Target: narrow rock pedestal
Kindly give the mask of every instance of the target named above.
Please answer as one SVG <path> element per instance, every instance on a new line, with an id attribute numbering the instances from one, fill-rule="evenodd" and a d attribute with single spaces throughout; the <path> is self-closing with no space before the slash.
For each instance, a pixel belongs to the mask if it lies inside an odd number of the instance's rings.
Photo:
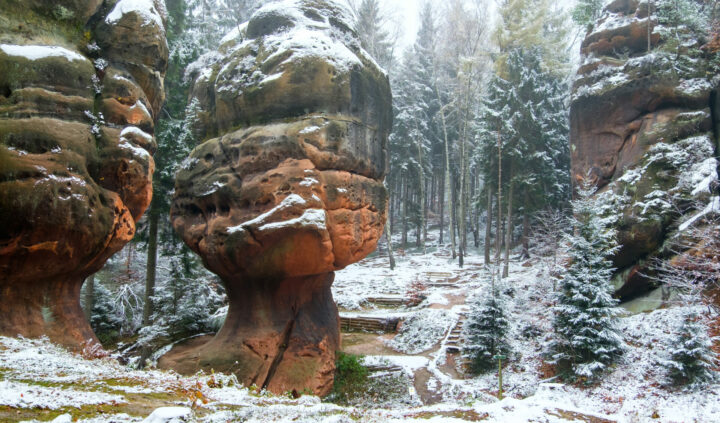
<path id="1" fill-rule="evenodd" d="M 333 300 L 330 288 L 334 278 L 334 272 L 324 274 L 278 280 L 253 280 L 227 284 L 230 306 L 225 323 L 220 331 L 211 341 L 195 350 L 170 352 L 160 359 L 159 366 L 172 368 L 182 373 L 192 373 L 200 369 L 208 372 L 212 370 L 235 374 L 240 382 L 248 386 L 255 386 L 275 392 L 302 391 L 327 392 L 332 388 L 335 354 L 340 345 L 339 321 L 337 308 Z"/>

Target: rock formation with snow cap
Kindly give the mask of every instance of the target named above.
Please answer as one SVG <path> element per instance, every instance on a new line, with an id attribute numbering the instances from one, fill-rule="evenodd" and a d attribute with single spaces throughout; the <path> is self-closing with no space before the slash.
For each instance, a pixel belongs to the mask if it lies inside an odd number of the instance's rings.
<path id="1" fill-rule="evenodd" d="M 0 317 L 0 335 L 47 336 L 54 341 L 77 350 L 84 344 L 98 342 L 79 305 L 80 289 L 84 279 L 99 270 L 110 256 L 123 247 L 134 236 L 135 224 L 151 201 L 154 163 L 151 155 L 156 146 L 153 136 L 154 122 L 164 99 L 163 80 L 168 54 L 164 31 L 161 1 L 122 0 L 114 2 L 95 0 L 30 1 L 0 0 L 3 18 L 0 22 Z"/>
<path id="2" fill-rule="evenodd" d="M 648 18 L 648 3 L 635 0 L 615 0 L 609 4 L 582 43 L 583 60 L 574 82 L 570 112 L 571 130 L 572 173 L 575 180 L 589 176 L 599 187 L 598 196 L 609 217 L 614 219 L 621 248 L 614 258 L 618 273 L 616 284 L 618 297 L 627 299 L 637 296 L 654 287 L 652 280 L 647 278 L 652 257 L 671 256 L 670 243 L 689 216 L 681 217 L 695 201 L 713 203 L 711 188 L 718 178 L 717 169 L 719 108 L 718 79 L 710 59 L 716 53 L 705 48 L 702 31 L 685 26 L 673 28 L 659 18 L 658 8 L 673 6 L 664 0 L 651 3 Z"/>
<path id="3" fill-rule="evenodd" d="M 334 2 L 321 0 L 288 0 L 274 2 L 259 9 L 247 23 L 224 38 L 218 51 L 202 57 L 190 70 L 195 79 L 192 97 L 197 110 L 195 122 L 196 135 L 205 141 L 196 147 L 179 171 L 171 214 L 174 227 L 188 245 L 203 258 L 206 267 L 223 278 L 230 301 L 227 319 L 219 333 L 207 344 L 185 352 L 172 351 L 160 360 L 159 365 L 190 373 L 202 368 L 234 372 L 243 383 L 281 392 L 309 390 L 326 395 L 332 387 L 335 353 L 339 348 L 339 318 L 330 290 L 335 271 L 361 259 L 374 250 L 386 220 L 387 194 L 383 182 L 386 171 L 386 144 L 391 125 L 391 94 L 387 76 L 364 51 L 345 17 L 347 12 Z"/>

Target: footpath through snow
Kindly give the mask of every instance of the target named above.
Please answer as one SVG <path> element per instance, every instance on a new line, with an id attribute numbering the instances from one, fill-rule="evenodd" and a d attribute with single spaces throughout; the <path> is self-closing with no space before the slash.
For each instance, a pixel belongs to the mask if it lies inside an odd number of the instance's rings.
<path id="1" fill-rule="evenodd" d="M 391 272 L 384 257 L 374 256 L 337 273 L 334 294 L 344 316 L 395 316 L 404 319 L 398 334 L 364 333 L 343 334 L 345 351 L 363 350 L 373 381 L 390 380 L 400 395 L 342 407 L 309 395 L 295 399 L 237 386 L 233 377 L 215 374 L 184 377 L 171 372 L 131 370 L 110 358 L 89 360 L 67 352 L 43 339 L 0 338 L 0 421 L 160 422 L 173 421 L 224 422 L 229 421 L 268 422 L 389 422 L 412 421 L 561 422 L 574 421 L 597 422 L 720 422 L 720 386 L 716 385 L 697 391 L 668 391 L 662 387 L 663 373 L 657 362 L 665 358 L 674 328 L 683 311 L 680 307 L 665 308 L 642 314 L 624 316 L 621 320 L 627 348 L 623 361 L 597 386 L 585 389 L 544 381 L 544 367 L 539 355 L 550 333 L 549 302 L 552 283 L 540 263 L 513 262 L 506 285 L 509 290 L 510 341 L 512 349 L 504 374 L 505 400 L 496 400 L 497 375 L 492 373 L 471 379 L 463 375 L 463 356 L 452 351 L 467 308 L 466 300 L 487 290 L 487 274 L 480 256 L 469 256 L 462 270 L 443 253 L 398 256 L 398 267 Z M 376 302 L 378 297 L 415 300 L 406 305 L 383 305 Z"/>

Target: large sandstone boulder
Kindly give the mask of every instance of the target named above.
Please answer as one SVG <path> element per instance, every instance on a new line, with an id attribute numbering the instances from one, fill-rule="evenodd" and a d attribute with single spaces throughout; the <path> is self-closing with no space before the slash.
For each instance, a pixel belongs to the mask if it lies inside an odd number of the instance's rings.
<path id="1" fill-rule="evenodd" d="M 695 201 L 707 202 L 717 178 L 717 139 L 720 110 L 718 106 L 718 78 L 710 60 L 712 53 L 702 49 L 702 35 L 691 34 L 681 43 L 676 42 L 677 33 L 659 23 L 654 9 L 648 18 L 648 5 L 634 0 L 617 0 L 606 7 L 603 15 L 582 43 L 583 59 L 573 89 L 571 108 L 572 173 L 576 180 L 588 176 L 597 183 L 607 213 L 615 216 L 621 248 L 613 260 L 618 269 L 617 296 L 628 299 L 653 288 L 652 280 L 646 277 L 651 270 L 648 265 L 653 257 L 668 257 L 673 254 L 670 247 L 679 227 Z"/>
<path id="2" fill-rule="evenodd" d="M 366 55 L 344 18 L 344 10 L 328 0 L 291 0 L 271 3 L 254 14 L 248 23 L 226 37 L 218 51 L 202 59 L 194 74 L 193 104 L 197 107 L 197 135 L 208 139 L 195 148 L 177 175 L 175 196 L 171 212 L 173 225 L 187 244 L 203 258 L 205 265 L 223 279 L 231 302 L 224 327 L 209 343 L 191 351 L 172 351 L 160 360 L 160 365 L 184 372 L 211 369 L 235 372 L 241 381 L 277 392 L 308 389 L 322 395 L 332 387 L 335 353 L 339 348 L 339 318 L 330 290 L 335 271 L 361 259 L 374 250 L 386 220 L 387 196 L 383 181 L 386 170 L 386 141 L 391 125 L 391 96 L 387 75 Z"/>
<path id="3" fill-rule="evenodd" d="M 162 18 L 163 2 L 123 0 L 112 2 L 93 0 L 36 1 L 0 0 L 0 197 L 0 335 L 47 336 L 54 341 L 78 350 L 85 342 L 98 342 L 79 307 L 79 292 L 84 279 L 101 268 L 108 257 L 123 247 L 134 236 L 135 224 L 151 201 L 154 141 L 153 134 L 154 120 L 164 99 L 163 80 L 168 54 Z"/>

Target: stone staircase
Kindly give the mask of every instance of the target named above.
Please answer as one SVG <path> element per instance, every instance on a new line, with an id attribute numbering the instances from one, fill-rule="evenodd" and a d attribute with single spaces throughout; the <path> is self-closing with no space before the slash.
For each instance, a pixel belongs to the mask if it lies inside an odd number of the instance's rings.
<path id="1" fill-rule="evenodd" d="M 456 278 L 453 277 L 453 273 L 447 272 L 425 272 L 425 279 L 428 281 L 426 285 L 430 287 L 437 287 L 456 288 L 459 286 L 455 282 Z"/>
<path id="2" fill-rule="evenodd" d="M 447 338 L 445 342 L 446 351 L 451 354 L 457 354 L 461 352 L 463 339 L 462 334 L 463 325 L 466 319 L 466 314 L 461 314 L 455 326 L 451 329 Z"/>

